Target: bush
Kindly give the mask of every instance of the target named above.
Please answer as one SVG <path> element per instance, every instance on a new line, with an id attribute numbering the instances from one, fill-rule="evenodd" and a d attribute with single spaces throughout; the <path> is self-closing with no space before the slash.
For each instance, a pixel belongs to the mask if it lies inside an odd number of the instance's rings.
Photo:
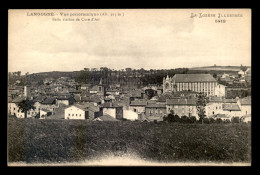
<path id="1" fill-rule="evenodd" d="M 224 123 L 231 123 L 231 121 L 227 119 L 226 120 L 225 118 Z"/>
<path id="2" fill-rule="evenodd" d="M 189 118 L 186 116 L 181 116 L 181 118 L 180 122 L 183 123 L 189 123 Z"/>
<path id="3" fill-rule="evenodd" d="M 239 117 L 233 117 L 231 121 L 233 122 L 231 123 L 239 123 L 240 121 Z"/>
<path id="4" fill-rule="evenodd" d="M 195 123 L 196 121 L 196 117 L 195 116 L 191 116 L 189 119 L 190 123 Z"/>
<path id="5" fill-rule="evenodd" d="M 204 118 L 203 121 L 203 123 L 209 124 L 210 122 L 211 121 L 207 118 Z"/>
<path id="6" fill-rule="evenodd" d="M 209 117 L 209 123 L 215 123 L 215 119 L 211 117 L 210 119 Z"/>
<path id="7" fill-rule="evenodd" d="M 217 123 L 222 123 L 223 122 L 221 118 L 218 118 L 214 121 Z"/>
<path id="8" fill-rule="evenodd" d="M 178 115 L 168 114 L 168 116 L 165 116 L 163 119 L 163 121 L 174 122 L 179 122 L 180 121 L 180 117 Z"/>

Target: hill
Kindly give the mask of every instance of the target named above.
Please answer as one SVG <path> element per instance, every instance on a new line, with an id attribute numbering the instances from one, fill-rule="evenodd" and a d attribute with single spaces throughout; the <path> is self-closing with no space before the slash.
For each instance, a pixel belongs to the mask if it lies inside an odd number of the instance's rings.
<path id="1" fill-rule="evenodd" d="M 208 70 L 221 71 L 240 71 L 240 66 L 207 66 L 203 67 L 198 67 L 188 68 L 191 70 L 206 70 L 210 71 Z M 250 68 L 252 67 L 248 66 L 246 67 Z"/>

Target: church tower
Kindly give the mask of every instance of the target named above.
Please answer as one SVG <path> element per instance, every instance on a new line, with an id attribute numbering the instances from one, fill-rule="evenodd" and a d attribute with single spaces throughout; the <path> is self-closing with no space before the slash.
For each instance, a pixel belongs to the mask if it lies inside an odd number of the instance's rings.
<path id="1" fill-rule="evenodd" d="M 104 88 L 102 81 L 102 79 L 101 77 L 99 84 L 97 88 L 98 88 L 97 91 L 97 95 L 104 96 L 105 95 Z"/>
<path id="2" fill-rule="evenodd" d="M 172 88 L 173 85 L 171 81 L 172 79 L 173 78 L 169 78 L 168 73 L 166 78 L 163 78 L 163 91 L 164 93 L 168 92 L 172 92 L 173 88 L 172 90 L 173 86 Z"/>

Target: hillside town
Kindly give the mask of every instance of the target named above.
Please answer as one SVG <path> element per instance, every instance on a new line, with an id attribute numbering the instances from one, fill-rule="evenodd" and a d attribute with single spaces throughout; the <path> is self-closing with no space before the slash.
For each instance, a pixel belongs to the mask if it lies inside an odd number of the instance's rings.
<path id="1" fill-rule="evenodd" d="M 249 88 L 251 91 L 251 68 L 230 73 L 222 73 L 188 72 L 185 70 L 182 72 L 168 72 L 157 76 L 158 70 L 149 70 L 149 75 L 144 72 L 133 71 L 130 67 L 117 72 L 113 71 L 109 72 L 103 68 L 103 74 L 95 79 L 86 77 L 81 73 L 74 77 L 68 76 L 61 76 L 41 78 L 37 78 L 37 74 L 27 74 L 22 77 L 21 72 L 9 72 L 8 101 L 8 115 L 20 118 L 51 119 L 80 120 L 107 121 L 114 121 L 127 120 L 145 122 L 159 122 L 172 113 L 179 116 L 194 117 L 199 120 L 198 112 L 196 107 L 198 94 L 204 94 L 209 100 L 205 108 L 205 112 L 206 118 L 210 118 L 226 120 L 230 120 L 234 117 L 239 117 L 240 121 L 251 122 L 251 93 L 247 93 Z M 233 90 L 243 91 L 243 93 L 230 95 Z M 81 72 L 96 72 L 96 69 L 85 69 Z M 157 77 L 154 84 L 147 81 L 153 77 Z M 22 109 L 20 104 L 26 102 L 27 108 Z"/>

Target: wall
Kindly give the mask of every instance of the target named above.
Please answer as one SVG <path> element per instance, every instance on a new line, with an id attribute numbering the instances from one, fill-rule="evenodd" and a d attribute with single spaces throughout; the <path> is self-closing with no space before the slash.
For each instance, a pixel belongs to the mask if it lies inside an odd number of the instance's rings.
<path id="1" fill-rule="evenodd" d="M 116 110 L 116 119 L 120 120 L 123 119 L 123 107 L 117 107 Z"/>
<path id="2" fill-rule="evenodd" d="M 222 107 L 223 103 L 208 103 L 205 110 L 206 110 L 206 113 L 205 113 L 208 117 L 212 115 L 218 114 L 223 114 L 223 110 Z M 213 113 L 214 111 L 214 114 Z"/>
<path id="3" fill-rule="evenodd" d="M 114 118 L 116 118 L 116 109 L 114 108 L 103 108 L 103 114 L 106 114 L 112 116 Z"/>
<path id="4" fill-rule="evenodd" d="M 170 114 L 171 109 L 172 110 L 174 111 L 174 115 L 178 115 L 180 117 L 185 115 L 185 116 L 189 117 L 189 115 L 191 116 L 195 116 L 198 120 L 198 117 L 197 110 L 195 105 L 166 105 L 166 110 L 167 114 Z"/>
<path id="5" fill-rule="evenodd" d="M 80 119 L 85 120 L 85 111 L 74 106 L 72 106 L 70 107 L 65 109 L 65 111 L 64 118 L 67 119 Z"/>
<path id="6" fill-rule="evenodd" d="M 141 113 L 145 112 L 145 106 L 129 106 L 129 110 L 139 113 Z M 136 111 L 133 110 L 136 109 Z"/>
<path id="7" fill-rule="evenodd" d="M 148 109 L 146 106 L 145 110 L 145 114 L 149 117 L 149 116 L 162 117 L 166 114 L 166 108 L 152 108 L 148 107 Z"/>
<path id="8" fill-rule="evenodd" d="M 60 104 L 63 104 L 68 106 L 69 104 L 69 100 L 57 100 L 58 107 Z"/>

